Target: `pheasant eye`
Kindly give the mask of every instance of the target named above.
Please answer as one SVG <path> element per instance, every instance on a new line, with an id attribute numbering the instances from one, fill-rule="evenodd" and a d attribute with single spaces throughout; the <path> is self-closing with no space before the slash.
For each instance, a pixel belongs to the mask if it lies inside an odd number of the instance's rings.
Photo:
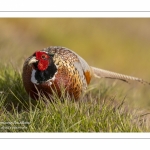
<path id="1" fill-rule="evenodd" d="M 45 55 L 42 55 L 41 58 L 44 59 L 46 58 Z"/>

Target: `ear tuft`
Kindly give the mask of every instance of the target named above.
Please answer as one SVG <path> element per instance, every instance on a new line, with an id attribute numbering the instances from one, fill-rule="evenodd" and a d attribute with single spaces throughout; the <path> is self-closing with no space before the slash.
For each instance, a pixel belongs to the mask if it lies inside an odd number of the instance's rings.
<path id="1" fill-rule="evenodd" d="M 54 57 L 54 53 L 52 53 L 48 54 L 52 57 Z"/>

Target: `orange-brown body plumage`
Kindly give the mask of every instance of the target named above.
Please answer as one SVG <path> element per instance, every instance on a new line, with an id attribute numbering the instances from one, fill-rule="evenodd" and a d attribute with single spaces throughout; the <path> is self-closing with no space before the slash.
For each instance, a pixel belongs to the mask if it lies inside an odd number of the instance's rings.
<path id="1" fill-rule="evenodd" d="M 50 47 L 42 50 L 40 50 L 46 52 L 49 54 L 54 54 L 53 59 L 54 63 L 56 66 L 57 70 L 53 78 L 45 82 L 38 84 L 32 82 L 31 79 L 32 72 L 34 68 L 34 66 L 28 64 L 32 56 L 27 59 L 24 64 L 23 71 L 23 83 L 27 92 L 32 98 L 37 99 L 38 99 L 38 92 L 39 92 L 47 96 L 47 97 L 51 95 L 52 94 L 52 90 L 57 93 L 60 98 L 61 96 L 62 85 L 66 92 L 66 94 L 69 93 L 69 95 L 77 100 L 90 82 L 91 78 L 91 75 L 90 68 L 87 63 L 83 60 L 76 54 L 68 49 L 63 47 Z"/>

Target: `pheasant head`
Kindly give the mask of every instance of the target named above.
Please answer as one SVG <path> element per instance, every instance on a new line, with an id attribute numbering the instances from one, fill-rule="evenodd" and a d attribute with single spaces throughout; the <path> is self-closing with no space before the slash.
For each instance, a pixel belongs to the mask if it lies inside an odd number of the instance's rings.
<path id="1" fill-rule="evenodd" d="M 50 54 L 44 51 L 36 51 L 30 59 L 28 63 L 28 65 L 32 66 L 33 70 L 32 69 L 31 81 L 36 84 L 42 83 L 48 81 L 48 80 L 53 78 L 55 73 L 57 72 L 57 69 L 53 61 L 53 58 L 54 54 Z"/>

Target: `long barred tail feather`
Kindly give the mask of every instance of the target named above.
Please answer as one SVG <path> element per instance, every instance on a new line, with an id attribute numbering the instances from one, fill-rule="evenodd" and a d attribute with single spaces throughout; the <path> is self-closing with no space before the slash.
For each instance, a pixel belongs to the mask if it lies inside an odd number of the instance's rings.
<path id="1" fill-rule="evenodd" d="M 105 70 L 99 68 L 91 67 L 93 74 L 94 77 L 101 78 L 105 78 L 116 79 L 124 81 L 124 82 L 135 81 L 139 82 L 143 84 L 147 84 L 150 85 L 150 83 L 146 81 L 144 81 L 144 80 L 139 78 L 126 75 L 122 74 L 109 71 Z"/>

